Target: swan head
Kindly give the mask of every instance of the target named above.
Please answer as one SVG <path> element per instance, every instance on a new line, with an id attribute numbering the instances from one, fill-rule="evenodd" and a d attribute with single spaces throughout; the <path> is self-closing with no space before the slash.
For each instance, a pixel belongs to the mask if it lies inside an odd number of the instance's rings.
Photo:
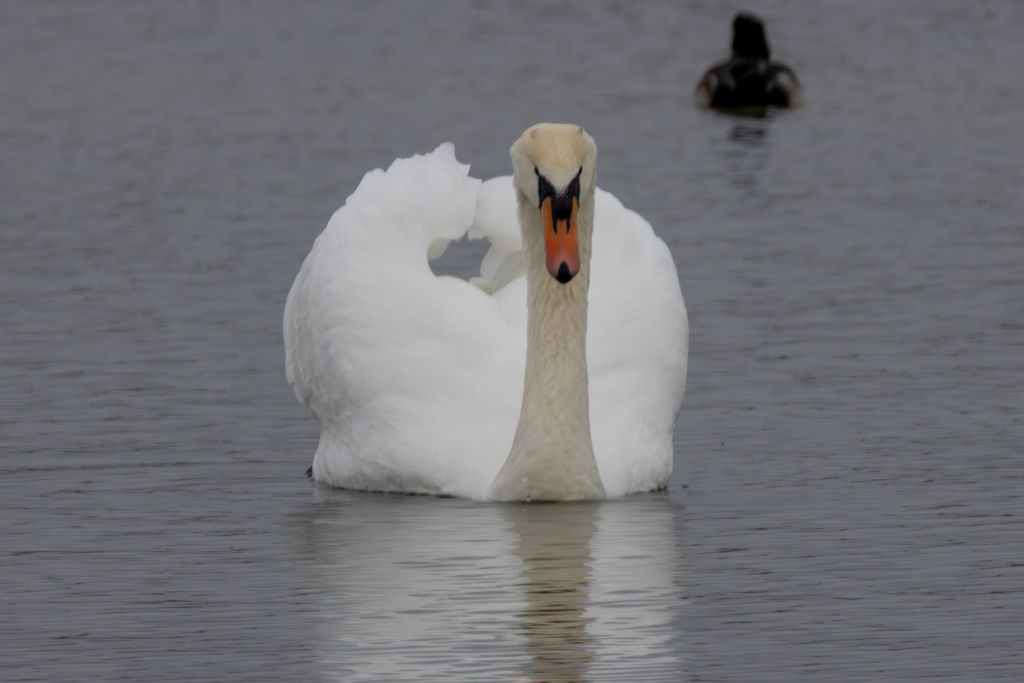
<path id="1" fill-rule="evenodd" d="M 528 128 L 511 147 L 514 180 L 521 202 L 537 208 L 544 231 L 545 261 L 549 274 L 562 284 L 566 284 L 580 271 L 579 235 L 581 230 L 590 230 L 591 226 L 577 220 L 581 205 L 593 199 L 597 150 L 595 142 L 580 125 L 540 123 Z"/>

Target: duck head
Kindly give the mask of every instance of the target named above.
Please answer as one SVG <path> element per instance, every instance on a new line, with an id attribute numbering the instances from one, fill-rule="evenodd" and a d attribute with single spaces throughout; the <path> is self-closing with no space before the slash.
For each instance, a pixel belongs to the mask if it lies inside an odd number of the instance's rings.
<path id="1" fill-rule="evenodd" d="M 755 15 L 741 11 L 734 18 L 733 23 L 732 52 L 735 57 L 758 59 L 770 59 L 770 51 L 762 20 Z"/>

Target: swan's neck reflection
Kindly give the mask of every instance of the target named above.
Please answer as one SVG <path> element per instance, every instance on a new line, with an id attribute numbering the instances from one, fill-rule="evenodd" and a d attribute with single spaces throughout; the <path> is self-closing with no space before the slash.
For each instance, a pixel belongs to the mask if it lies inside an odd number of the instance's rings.
<path id="1" fill-rule="evenodd" d="M 660 680 L 679 680 L 682 661 L 678 638 L 685 572 L 678 551 L 681 507 L 665 493 L 594 504 L 483 505 L 462 501 L 326 491 L 299 521 L 301 543 L 296 554 L 305 569 L 301 591 L 314 596 L 315 613 L 308 618 L 321 676 L 326 681 L 530 680 L 535 681 L 635 680 L 638 672 Z"/>
<path id="2" fill-rule="evenodd" d="M 526 606 L 520 617 L 520 624 L 526 638 L 526 647 L 531 660 L 527 673 L 533 681 L 581 681 L 594 656 L 594 638 L 587 633 L 587 625 L 592 619 L 586 615 L 589 598 L 589 587 L 592 558 L 590 545 L 596 526 L 596 503 L 575 504 L 530 505 L 508 506 L 506 513 L 511 519 L 518 539 L 515 549 L 522 563 L 521 574 Z"/>

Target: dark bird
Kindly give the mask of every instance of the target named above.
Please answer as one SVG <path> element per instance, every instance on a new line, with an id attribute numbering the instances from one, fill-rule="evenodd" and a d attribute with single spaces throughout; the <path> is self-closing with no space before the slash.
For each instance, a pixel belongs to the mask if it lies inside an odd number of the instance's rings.
<path id="1" fill-rule="evenodd" d="M 796 75 L 792 69 L 784 64 L 771 60 L 771 54 L 763 23 L 757 16 L 740 11 L 733 20 L 732 54 L 729 59 L 713 66 L 708 70 L 697 85 L 695 96 L 699 106 L 726 109 L 789 107 L 800 105 L 802 98 L 802 90 Z"/>

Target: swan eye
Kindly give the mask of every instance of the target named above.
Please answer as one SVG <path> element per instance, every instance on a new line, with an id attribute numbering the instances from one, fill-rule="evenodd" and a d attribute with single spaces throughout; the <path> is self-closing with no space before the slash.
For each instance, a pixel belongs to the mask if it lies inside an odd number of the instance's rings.
<path id="1" fill-rule="evenodd" d="M 547 179 L 538 173 L 537 172 L 538 182 L 538 201 L 541 205 L 546 197 L 555 197 L 555 192 L 554 188 Z"/>
<path id="2" fill-rule="evenodd" d="M 570 183 L 567 188 L 567 192 L 570 196 L 574 196 L 578 198 L 580 193 L 580 178 L 582 171 L 582 166 L 578 172 L 575 177 Z"/>

